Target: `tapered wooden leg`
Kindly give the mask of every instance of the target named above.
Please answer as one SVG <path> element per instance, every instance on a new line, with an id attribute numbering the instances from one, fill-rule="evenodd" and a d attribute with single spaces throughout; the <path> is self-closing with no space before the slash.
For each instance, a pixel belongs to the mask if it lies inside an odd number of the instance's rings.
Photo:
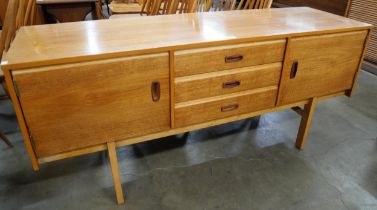
<path id="1" fill-rule="evenodd" d="M 4 134 L 0 132 L 0 139 L 2 139 L 9 147 L 13 147 L 13 145 L 9 140 Z"/>
<path id="2" fill-rule="evenodd" d="M 311 123 L 316 105 L 317 100 L 316 98 L 312 98 L 309 103 L 304 106 L 304 109 L 302 113 L 301 112 L 302 118 L 300 124 L 299 130 L 297 136 L 296 143 L 296 147 L 301 150 L 303 150 L 305 145 L 306 141 L 310 128 Z"/>
<path id="3" fill-rule="evenodd" d="M 116 151 L 116 147 L 114 142 L 109 142 L 111 143 L 107 143 L 108 149 L 109 158 L 112 171 L 113 178 L 116 195 L 117 202 L 118 204 L 122 204 L 124 203 L 124 199 L 122 190 L 121 181 L 120 177 L 118 164 Z"/>

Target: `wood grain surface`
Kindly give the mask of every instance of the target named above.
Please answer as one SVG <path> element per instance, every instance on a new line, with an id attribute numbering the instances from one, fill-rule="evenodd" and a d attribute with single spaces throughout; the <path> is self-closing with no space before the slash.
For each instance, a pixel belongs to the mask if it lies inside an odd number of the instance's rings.
<path id="1" fill-rule="evenodd" d="M 167 52 L 166 54 L 150 55 L 115 59 L 71 65 L 48 67 L 13 73 L 13 77 L 17 84 L 22 108 L 37 155 L 41 157 L 88 146 L 144 134 L 167 130 L 170 126 L 169 62 Z M 159 81 L 161 86 L 161 95 L 160 100 L 156 102 L 152 101 L 151 90 L 152 81 Z"/>
<path id="2" fill-rule="evenodd" d="M 282 67 L 282 63 L 275 63 L 271 64 L 268 64 L 256 66 L 232 69 L 230 70 L 220 71 L 196 75 L 176 78 L 175 83 L 175 102 L 182 102 L 195 99 L 204 98 L 248 90 L 264 87 L 276 85 L 278 84 Z"/>
<path id="3" fill-rule="evenodd" d="M 277 85 L 268 87 L 224 95 L 214 97 L 195 100 L 176 104 L 175 109 L 175 122 L 177 127 L 188 126 L 197 123 L 201 123 L 236 115 L 274 107 L 277 95 Z"/>
<path id="4" fill-rule="evenodd" d="M 371 25 L 313 9 L 309 8 L 277 8 L 275 9 L 224 11 L 224 12 L 201 13 L 144 17 L 132 17 L 125 21 L 121 19 L 91 21 L 53 25 L 48 25 L 24 27 L 19 31 L 3 63 L 2 68 L 16 70 L 21 68 L 90 60 L 158 52 L 166 52 L 170 50 L 238 43 L 259 40 L 270 40 L 295 36 L 319 34 L 367 29 L 371 28 Z"/>
<path id="5" fill-rule="evenodd" d="M 292 79 L 290 73 L 285 73 L 282 79 L 285 81 L 279 96 L 279 104 L 286 104 L 310 98 L 346 90 L 352 87 L 354 77 L 357 72 L 361 56 L 364 48 L 364 44 L 368 31 L 363 31 L 359 32 L 355 32 L 318 36 L 314 36 L 298 38 L 292 38 L 290 45 L 289 53 L 287 56 L 287 64 L 283 71 L 290 72 L 292 67 L 293 62 L 297 61 L 298 65 L 296 76 Z"/>
<path id="6" fill-rule="evenodd" d="M 282 40 L 278 40 L 232 45 L 221 46 L 178 51 L 175 52 L 175 73 L 177 77 L 186 76 L 190 75 L 235 68 L 278 62 L 282 62 L 285 48 L 285 41 L 283 38 Z M 226 62 L 226 57 L 239 56 L 239 60 L 230 62 Z"/>

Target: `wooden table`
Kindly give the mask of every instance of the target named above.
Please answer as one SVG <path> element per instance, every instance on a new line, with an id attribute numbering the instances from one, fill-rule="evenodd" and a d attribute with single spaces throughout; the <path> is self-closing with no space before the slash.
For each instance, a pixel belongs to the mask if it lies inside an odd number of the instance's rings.
<path id="1" fill-rule="evenodd" d="M 44 18 L 47 24 L 56 21 L 61 23 L 65 22 L 69 22 L 84 21 L 86 16 L 90 13 L 92 13 L 94 18 L 99 19 L 100 15 L 96 10 L 96 4 L 99 0 L 37 0 L 36 2 L 43 12 Z"/>
<path id="2" fill-rule="evenodd" d="M 296 141 L 297 148 L 303 149 L 308 135 L 311 122 L 317 102 L 341 95 L 352 96 L 372 25 L 309 8 L 283 8 L 285 9 L 249 10 L 158 16 L 134 17 L 126 21 L 121 20 L 93 21 L 20 28 L 2 66 L 33 168 L 37 171 L 43 163 L 100 151 L 108 150 L 118 204 L 124 201 L 115 148 L 239 120 L 263 114 L 291 108 L 302 117 Z"/>

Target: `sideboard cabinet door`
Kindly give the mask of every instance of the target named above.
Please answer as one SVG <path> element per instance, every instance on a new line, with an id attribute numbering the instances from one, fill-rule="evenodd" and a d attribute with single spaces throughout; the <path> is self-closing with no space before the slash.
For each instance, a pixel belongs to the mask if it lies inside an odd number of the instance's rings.
<path id="1" fill-rule="evenodd" d="M 286 59 L 288 59 L 284 68 L 284 75 L 282 79 L 281 91 L 279 97 L 279 104 L 287 104 L 314 97 L 322 96 L 350 89 L 352 87 L 354 76 L 357 71 L 367 35 L 367 31 L 342 33 L 318 36 L 313 36 L 296 38 L 292 38 Z"/>
<path id="2" fill-rule="evenodd" d="M 13 71 L 13 78 L 17 85 L 22 108 L 29 131 L 32 135 L 32 139 L 37 156 L 41 157 L 101 143 L 118 140 L 169 129 L 170 125 L 169 80 L 168 53 L 129 57 L 106 60 L 54 66 L 32 69 Z"/>

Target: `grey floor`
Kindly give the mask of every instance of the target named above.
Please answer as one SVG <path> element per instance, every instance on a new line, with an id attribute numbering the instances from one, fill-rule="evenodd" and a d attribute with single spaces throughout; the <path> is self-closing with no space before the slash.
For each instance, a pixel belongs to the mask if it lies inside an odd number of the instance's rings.
<path id="1" fill-rule="evenodd" d="M 362 71 L 354 98 L 341 97 L 319 103 L 305 150 L 300 152 L 293 147 L 300 118 L 297 114 L 289 110 L 262 116 L 258 128 L 253 130 L 254 120 L 247 120 L 192 132 L 187 136 L 176 136 L 125 147 L 118 150 L 121 175 L 126 201 L 124 205 L 116 206 L 111 173 L 107 156 L 104 152 L 64 160 L 43 165 L 39 172 L 33 172 L 10 103 L 6 101 L 0 101 L 0 130 L 5 131 L 16 147 L 12 149 L 7 147 L 0 141 L 0 209 L 154 209 L 187 209 L 191 210 L 202 209 L 321 209 L 377 209 L 377 76 Z"/>

